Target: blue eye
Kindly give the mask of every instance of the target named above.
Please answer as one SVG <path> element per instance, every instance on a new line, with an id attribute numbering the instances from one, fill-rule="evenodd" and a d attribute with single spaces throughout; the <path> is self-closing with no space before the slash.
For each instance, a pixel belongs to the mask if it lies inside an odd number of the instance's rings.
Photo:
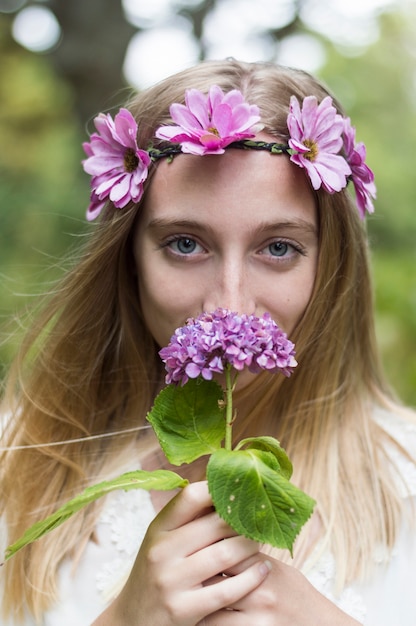
<path id="1" fill-rule="evenodd" d="M 196 242 L 192 239 L 186 237 L 182 237 L 175 242 L 176 243 L 176 247 L 179 252 L 183 254 L 188 254 L 194 252 L 196 248 Z"/>
<path id="2" fill-rule="evenodd" d="M 260 254 L 272 260 L 290 261 L 294 261 L 298 255 L 305 255 L 306 251 L 296 244 L 280 239 L 273 241 L 260 250 Z"/>
<path id="3" fill-rule="evenodd" d="M 202 246 L 194 239 L 190 237 L 184 236 L 175 236 L 165 243 L 164 246 L 168 247 L 174 253 L 178 255 L 191 255 L 195 253 L 201 253 L 203 250 Z"/>
<path id="4" fill-rule="evenodd" d="M 268 247 L 270 254 L 277 257 L 281 257 L 286 255 L 290 246 L 286 243 L 277 241 L 272 243 Z"/>

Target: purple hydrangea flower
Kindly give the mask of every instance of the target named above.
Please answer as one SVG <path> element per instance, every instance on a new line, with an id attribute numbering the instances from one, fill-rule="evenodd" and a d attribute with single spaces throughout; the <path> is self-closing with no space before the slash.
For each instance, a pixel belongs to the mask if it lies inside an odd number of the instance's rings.
<path id="1" fill-rule="evenodd" d="M 286 377 L 290 375 L 297 364 L 295 357 L 294 345 L 266 312 L 261 318 L 253 315 L 240 315 L 223 308 L 218 308 L 212 313 L 203 313 L 197 317 L 188 319 L 186 325 L 177 329 L 172 337 L 168 346 L 161 349 L 159 353 L 167 370 L 166 383 L 180 383 L 184 385 L 189 379 L 201 376 L 207 380 L 211 380 L 214 373 L 223 373 L 227 363 L 239 372 L 246 367 L 254 374 L 264 370 L 283 373 Z"/>
<path id="2" fill-rule="evenodd" d="M 172 120 L 178 125 L 160 126 L 155 133 L 156 137 L 174 143 L 180 143 L 182 152 L 199 155 L 208 154 L 224 154 L 224 148 L 234 141 L 253 137 L 263 127 L 260 123 L 259 107 L 247 104 L 239 90 L 232 90 L 225 94 L 219 86 L 212 85 L 207 95 L 196 89 L 190 89 L 185 92 L 185 105 L 178 103 L 174 103 L 169 107 Z"/>
<path id="3" fill-rule="evenodd" d="M 365 163 L 366 155 L 366 149 L 364 143 L 355 144 L 355 129 L 351 124 L 350 118 L 344 118 L 344 132 L 343 136 L 346 158 L 351 168 L 352 173 L 351 178 L 355 189 L 357 206 L 359 211 L 360 217 L 364 220 L 366 211 L 369 213 L 374 213 L 374 206 L 371 198 L 376 198 L 376 187 L 374 181 L 374 175 L 372 171 Z"/>
<path id="4" fill-rule="evenodd" d="M 111 200 L 117 208 L 124 208 L 130 200 L 137 202 L 141 199 L 143 192 L 143 184 L 147 177 L 151 160 L 148 152 L 138 148 L 136 136 L 138 128 L 136 121 L 128 110 L 122 108 L 113 120 L 109 114 L 100 114 L 95 118 L 94 123 L 98 132 L 91 135 L 90 141 L 83 144 L 84 150 L 88 158 L 83 161 L 84 170 L 92 176 L 91 183 L 92 192 L 90 205 L 87 212 L 87 218 L 91 220 L 98 216 L 107 199 Z"/>
<path id="5" fill-rule="evenodd" d="M 332 103 L 332 97 L 326 96 L 319 105 L 316 96 L 308 96 L 303 99 L 302 110 L 296 97 L 292 96 L 290 100 L 290 110 L 287 121 L 290 137 L 289 146 L 296 152 L 289 158 L 300 167 L 305 168 L 315 191 L 322 186 L 329 193 L 337 192 L 346 187 L 351 170 L 345 158 L 339 154 L 343 146 L 342 136 L 344 129 L 344 122 L 342 116 L 338 114 Z"/>

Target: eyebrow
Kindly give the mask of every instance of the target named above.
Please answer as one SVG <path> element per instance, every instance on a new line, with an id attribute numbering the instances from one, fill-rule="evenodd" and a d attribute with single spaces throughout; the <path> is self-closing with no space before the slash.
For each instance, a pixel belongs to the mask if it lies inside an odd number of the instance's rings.
<path id="1" fill-rule="evenodd" d="M 308 221 L 298 218 L 299 219 L 276 221 L 278 222 L 260 222 L 254 230 L 258 232 L 265 232 L 273 230 L 289 230 L 302 231 L 317 236 L 317 226 Z M 180 228 L 193 230 L 197 229 L 199 230 L 203 229 L 211 232 L 214 230 L 209 223 L 201 222 L 197 220 L 181 219 L 155 218 L 148 223 L 147 228 L 151 230 L 158 229 Z"/>
<path id="2" fill-rule="evenodd" d="M 300 218 L 296 218 L 292 220 L 283 220 L 275 222 L 264 222 L 259 224 L 258 229 L 259 231 L 278 230 L 288 230 L 303 231 L 317 236 L 317 226 L 311 222 Z"/>

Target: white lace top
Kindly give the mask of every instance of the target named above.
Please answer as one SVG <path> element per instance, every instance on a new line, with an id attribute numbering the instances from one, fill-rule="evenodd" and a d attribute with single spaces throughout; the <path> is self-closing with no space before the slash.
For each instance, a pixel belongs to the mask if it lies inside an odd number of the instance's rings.
<path id="1" fill-rule="evenodd" d="M 130 570 L 149 523 L 154 518 L 154 511 L 149 493 L 141 490 L 125 492 L 118 491 L 109 495 L 97 525 L 97 541 L 89 543 L 74 576 L 71 570 L 71 562 L 64 563 L 60 572 L 60 603 L 46 614 L 42 626 L 88 626 L 102 611 L 124 582 Z M 370 582 L 351 585 L 343 589 L 340 595 L 334 596 L 335 562 L 329 553 L 322 555 L 312 568 L 305 567 L 306 576 L 314 586 L 343 610 L 365 626 L 416 626 L 416 594 L 413 589 L 416 572 L 416 533 L 404 528 L 389 560 L 382 549 L 374 556 L 377 564 L 375 574 Z M 380 412 L 376 417 L 389 432 L 416 455 L 416 425 L 389 419 L 389 414 Z M 416 466 L 393 451 L 393 459 L 399 466 L 408 488 L 403 486 L 403 497 L 410 497 L 416 501 Z M 23 626 L 36 626 L 32 619 L 27 619 Z M 16 626 L 11 621 L 0 626 Z"/>

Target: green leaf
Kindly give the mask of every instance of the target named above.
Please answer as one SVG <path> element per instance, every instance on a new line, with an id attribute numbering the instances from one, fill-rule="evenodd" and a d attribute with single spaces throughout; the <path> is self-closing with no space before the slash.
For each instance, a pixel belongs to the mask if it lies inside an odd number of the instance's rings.
<path id="1" fill-rule="evenodd" d="M 223 389 L 214 381 L 209 381 L 201 379 L 191 379 L 183 386 L 170 385 L 161 391 L 157 397 L 153 407 L 147 418 L 152 425 L 163 451 L 171 464 L 178 465 L 191 462 L 204 455 L 210 454 L 219 448 L 225 436 L 225 428 L 224 409 L 220 406 L 223 399 Z"/>
<path id="2" fill-rule="evenodd" d="M 315 502 L 307 495 L 287 480 L 278 468 L 275 456 L 272 452 L 251 448 L 246 450 L 230 451 L 223 449 L 216 451 L 210 458 L 207 469 L 208 486 L 217 512 L 236 532 L 259 542 L 269 544 L 278 548 L 288 548 L 292 554 L 293 543 L 301 528 L 311 515 Z"/>
<path id="3" fill-rule="evenodd" d="M 122 489 L 126 491 L 134 489 L 157 490 L 170 490 L 183 487 L 189 482 L 174 472 L 166 470 L 156 470 L 152 472 L 141 470 L 136 470 L 124 474 L 112 480 L 102 482 L 87 488 L 81 493 L 66 503 L 50 516 L 34 524 L 14 543 L 7 548 L 5 558 L 8 559 L 25 546 L 39 539 L 62 524 L 74 514 L 92 502 L 112 491 Z"/>
<path id="4" fill-rule="evenodd" d="M 291 478 L 293 471 L 293 466 L 287 454 L 280 444 L 275 438 L 268 436 L 259 436 L 261 437 L 247 438 L 239 442 L 239 443 L 235 448 L 236 451 L 242 448 L 252 449 L 256 449 L 271 452 L 276 459 L 282 475 L 289 480 Z"/>

